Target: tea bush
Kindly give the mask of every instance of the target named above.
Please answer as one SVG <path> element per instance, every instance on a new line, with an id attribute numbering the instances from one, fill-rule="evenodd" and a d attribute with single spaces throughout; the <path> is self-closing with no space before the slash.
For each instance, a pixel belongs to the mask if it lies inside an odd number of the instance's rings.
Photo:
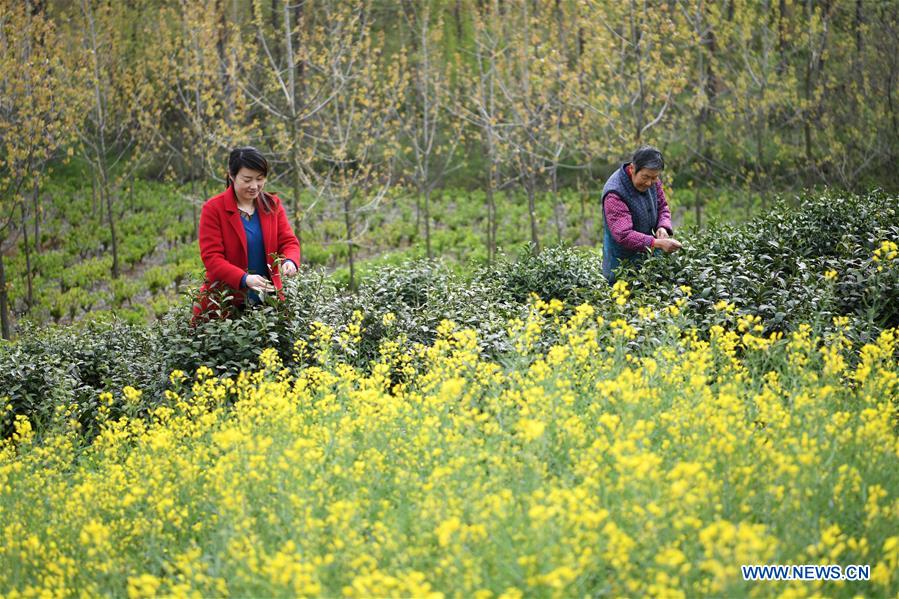
<path id="1" fill-rule="evenodd" d="M 899 217 L 895 199 L 881 193 L 847 197 L 832 195 L 803 198 L 799 209 L 776 208 L 768 214 L 737 227 L 727 227 L 705 231 L 687 238 L 685 250 L 669 256 L 654 256 L 646 260 L 641 271 L 627 276 L 634 284 L 635 291 L 648 303 L 665 301 L 677 285 L 691 287 L 690 308 L 699 327 L 708 326 L 713 304 L 723 300 L 733 304 L 739 309 L 759 316 L 770 331 L 787 331 L 800 321 L 829 322 L 833 315 L 848 315 L 858 322 L 852 329 L 858 340 L 865 340 L 882 329 L 898 325 L 899 273 L 895 267 L 877 270 L 874 253 L 882 241 L 899 239 Z"/>
<path id="2" fill-rule="evenodd" d="M 649 257 L 639 272 L 623 272 L 621 285 L 612 290 L 601 274 L 601 258 L 589 249 L 560 247 L 500 257 L 494 264 L 462 271 L 439 261 L 418 260 L 384 264 L 367 275 L 354 295 L 346 292 L 321 271 L 304 268 L 284 285 L 285 298 L 245 312 L 235 318 L 190 325 L 191 289 L 169 310 L 170 299 L 156 299 L 152 305 L 165 315 L 149 326 L 134 326 L 113 318 L 103 324 L 28 331 L 18 343 L 0 345 L 0 397 L 6 397 L 13 414 L 29 416 L 38 430 L 52 422 L 57 405 L 68 405 L 87 431 L 94 430 L 98 394 L 108 391 L 119 397 L 126 384 L 144 389 L 141 410 L 158 403 L 165 374 L 176 369 L 191 372 L 204 365 L 220 376 L 233 376 L 256 365 L 263 349 L 273 347 L 288 368 L 321 363 L 308 349 L 327 341 L 333 356 L 363 370 L 379 359 L 383 341 L 394 341 L 401 349 L 433 344 L 445 319 L 477 332 L 478 347 L 485 356 L 501 362 L 517 359 L 508 322 L 525 322 L 535 308 L 562 319 L 586 302 L 620 329 L 627 325 L 629 348 L 658 345 L 661 332 L 670 326 L 708 337 L 712 328 L 740 318 L 767 335 L 792 331 L 802 322 L 826 336 L 838 328 L 853 343 L 867 343 L 884 329 L 899 326 L 899 263 L 893 243 L 899 239 L 895 199 L 878 193 L 860 197 L 821 196 L 803 199 L 800 209 L 783 207 L 747 223 L 684 236 L 685 250 L 674 255 Z M 551 329 L 534 331 L 534 347 L 549 347 L 557 340 Z M 85 300 L 59 295 L 60 312 Z M 117 287 L 118 302 L 128 294 Z M 11 420 L 6 418 L 4 434 L 9 434 Z M 399 381 L 401 372 L 388 375 Z M 833 317 L 844 317 L 838 327 Z"/>
<path id="3" fill-rule="evenodd" d="M 99 393 L 108 390 L 120 395 L 123 388 L 129 385 L 161 393 L 171 364 L 164 359 L 163 344 L 166 340 L 154 330 L 143 325 L 130 325 L 118 321 L 111 323 L 92 323 L 64 328 L 54 327 L 26 330 L 17 343 L 4 345 L 0 350 L 0 390 L 12 407 L 12 415 L 26 414 L 39 431 L 64 418 L 76 418 L 85 434 L 96 432 L 95 419 Z M 7 420 L 5 424 L 4 436 L 9 433 Z"/>

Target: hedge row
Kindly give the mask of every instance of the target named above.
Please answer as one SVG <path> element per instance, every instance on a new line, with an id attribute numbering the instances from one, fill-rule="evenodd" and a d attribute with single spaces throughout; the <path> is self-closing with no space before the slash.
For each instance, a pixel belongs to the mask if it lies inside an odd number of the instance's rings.
<path id="1" fill-rule="evenodd" d="M 846 332 L 852 340 L 863 344 L 884 328 L 899 326 L 899 259 L 889 257 L 889 242 L 899 240 L 896 198 L 877 193 L 859 197 L 823 196 L 805 199 L 798 211 L 783 207 L 739 226 L 713 229 L 684 236 L 685 250 L 675 255 L 647 258 L 641 271 L 621 275 L 630 285 L 626 302 L 621 290 L 611 289 L 602 276 L 600 255 L 589 249 L 560 247 L 508 257 L 460 276 L 439 262 L 415 261 L 379 269 L 355 294 L 347 293 L 322 272 L 305 269 L 285 285 L 286 300 L 250 310 L 238 317 L 190 326 L 190 296 L 152 325 L 133 325 L 116 322 L 23 331 L 18 342 L 0 345 L 0 411 L 4 435 L 9 434 L 13 415 L 25 414 L 40 431 L 62 418 L 77 418 L 88 435 L 96 430 L 95 414 L 103 391 L 120 398 L 125 385 L 142 389 L 146 409 L 160 401 L 172 369 L 190 372 L 205 365 L 223 377 L 256 367 L 262 349 L 275 347 L 288 367 L 301 367 L 311 359 L 295 352 L 297 341 L 313 344 L 313 323 L 325 324 L 334 350 L 355 365 L 364 367 L 376 356 L 385 338 L 405 344 L 432 342 L 443 319 L 477 331 L 483 353 L 501 362 L 514 351 L 506 328 L 510 320 L 526 316 L 534 295 L 545 301 L 560 299 L 568 311 L 587 301 L 609 318 L 623 317 L 638 323 L 634 344 L 654 343 L 652 326 L 641 327 L 637 313 L 655 312 L 682 329 L 703 332 L 722 319 L 720 307 L 726 303 L 737 313 L 758 317 L 766 332 L 787 331 L 804 322 L 825 330 L 833 327 L 833 315 L 847 316 Z M 677 318 L 663 308 L 677 304 Z"/>

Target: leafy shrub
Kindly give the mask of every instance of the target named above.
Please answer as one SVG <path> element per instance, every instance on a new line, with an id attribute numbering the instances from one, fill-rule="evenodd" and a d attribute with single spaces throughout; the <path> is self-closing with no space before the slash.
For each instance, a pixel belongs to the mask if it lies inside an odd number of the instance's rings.
<path id="1" fill-rule="evenodd" d="M 70 266 L 62 272 L 61 285 L 63 291 L 75 288 L 80 288 L 89 289 L 97 282 L 109 280 L 112 266 L 112 260 L 111 256 L 102 256 L 104 257 L 92 258 L 84 261 L 79 264 Z"/>
<path id="2" fill-rule="evenodd" d="M 608 284 L 602 273 L 601 257 L 588 250 L 557 247 L 552 247 L 537 254 L 529 250 L 521 252 L 516 260 L 511 260 L 507 257 L 501 258 L 495 267 L 484 272 L 496 278 L 498 283 L 514 302 L 525 302 L 533 292 L 544 300 L 557 299 L 576 304 L 598 299 L 598 290 L 607 288 Z"/>
<path id="3" fill-rule="evenodd" d="M 0 388 L 13 407 L 13 414 L 26 414 L 37 429 L 44 428 L 59 418 L 77 419 L 85 433 L 93 431 L 100 392 L 107 391 L 120 395 L 125 385 L 146 389 L 148 400 L 158 396 L 166 381 L 168 364 L 160 359 L 162 339 L 149 327 L 125 325 L 122 321 L 104 324 L 93 323 L 65 328 L 50 327 L 24 331 L 18 342 L 0 344 Z M 4 436 L 10 432 L 3 429 Z"/>
<path id="4" fill-rule="evenodd" d="M 782 204 L 767 215 L 736 227 L 724 227 L 702 232 L 687 238 L 685 250 L 668 256 L 654 256 L 647 259 L 640 272 L 626 275 L 645 303 L 666 303 L 679 286 L 691 287 L 690 307 L 697 327 L 706 328 L 712 319 L 711 308 L 718 301 L 725 300 L 743 311 L 760 316 L 769 331 L 787 331 L 799 322 L 828 321 L 835 315 L 852 315 L 860 319 L 866 336 L 897 323 L 895 307 L 899 299 L 899 287 L 895 283 L 895 267 L 872 276 L 873 253 L 881 240 L 899 239 L 899 216 L 893 199 L 879 192 L 865 196 L 842 197 L 830 194 L 802 199 L 800 209 L 791 209 Z M 834 271 L 836 288 L 825 274 Z"/>
<path id="5" fill-rule="evenodd" d="M 302 259 L 304 263 L 312 265 L 323 265 L 327 263 L 329 255 L 325 249 L 321 245 L 309 243 L 311 244 L 304 244 L 302 248 Z"/>
<path id="6" fill-rule="evenodd" d="M 204 365 L 225 376 L 256 367 L 262 349 L 273 346 L 287 366 L 301 366 L 317 358 L 295 352 L 297 345 L 314 345 L 313 324 L 328 332 L 331 349 L 350 364 L 366 368 L 377 358 L 383 340 L 396 341 L 408 350 L 413 343 L 431 344 L 443 319 L 477 331 L 481 351 L 498 361 L 513 353 L 506 326 L 510 319 L 528 317 L 533 294 L 543 302 L 562 300 L 557 309 L 568 312 L 587 301 L 606 319 L 630 318 L 640 309 L 660 312 L 678 301 L 677 317 L 665 322 L 679 330 L 695 329 L 702 336 L 722 321 L 721 302 L 743 314 L 758 317 L 766 333 L 790 330 L 802 321 L 828 328 L 837 314 L 850 318 L 843 331 L 853 342 L 867 342 L 883 328 L 899 326 L 899 258 L 887 242 L 899 240 L 895 200 L 880 194 L 851 198 L 828 196 L 804 199 L 800 210 L 781 208 L 768 216 L 742 224 L 683 237 L 686 249 L 673 255 L 648 257 L 640 271 L 623 272 L 631 298 L 609 287 L 602 275 L 600 257 L 593 251 L 577 248 L 549 248 L 538 254 L 527 252 L 463 274 L 442 262 L 413 260 L 384 264 L 365 277 L 355 295 L 342 290 L 331 275 L 305 267 L 285 284 L 285 299 L 244 311 L 239 317 L 190 325 L 190 299 L 182 300 L 151 326 L 132 326 L 116 320 L 107 323 L 22 333 L 20 342 L 0 345 L 0 395 L 8 395 L 15 413 L 29 415 L 38 428 L 52 422 L 57 405 L 64 405 L 90 431 L 100 392 L 120 394 L 124 385 L 145 389 L 145 410 L 157 402 L 167 373 L 177 369 L 190 372 Z M 632 346 L 658 342 L 652 327 L 634 322 L 628 343 Z M 66 302 L 85 301 L 71 292 L 54 295 L 59 316 L 71 311 Z"/>
<path id="7" fill-rule="evenodd" d="M 174 270 L 173 265 L 167 264 L 166 265 L 156 266 L 150 268 L 145 271 L 143 275 L 143 283 L 149 290 L 151 294 L 155 294 L 173 284 L 174 274 Z"/>
<path id="8" fill-rule="evenodd" d="M 140 285 L 135 281 L 122 278 L 114 279 L 110 284 L 110 288 L 113 294 L 113 301 L 115 306 L 121 307 L 126 301 L 130 303 L 132 298 L 140 291 Z"/>

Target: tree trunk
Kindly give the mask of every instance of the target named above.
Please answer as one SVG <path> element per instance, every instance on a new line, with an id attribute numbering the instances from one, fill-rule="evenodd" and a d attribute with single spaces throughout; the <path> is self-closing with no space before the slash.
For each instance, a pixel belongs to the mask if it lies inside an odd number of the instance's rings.
<path id="1" fill-rule="evenodd" d="M 25 253 L 26 265 L 26 280 L 27 288 L 26 305 L 29 310 L 33 303 L 32 267 L 31 266 L 31 252 L 29 246 L 28 230 L 26 214 L 26 203 L 22 202 L 20 207 L 21 209 L 21 224 L 23 235 L 23 245 Z M 37 188 L 37 182 L 35 182 L 35 188 Z"/>
<path id="2" fill-rule="evenodd" d="M 417 238 L 421 230 L 421 222 L 422 206 L 421 195 L 417 193 L 415 201 L 415 232 Z"/>
<path id="3" fill-rule="evenodd" d="M 279 20 L 278 16 L 279 12 L 278 5 L 278 0 L 271 0 L 271 22 L 270 26 L 272 31 L 277 31 L 279 28 Z M 275 64 L 280 65 L 281 63 L 281 47 L 276 36 L 272 36 L 273 38 L 271 44 L 272 53 L 275 60 Z"/>
<path id="4" fill-rule="evenodd" d="M 491 183 L 488 187 L 486 195 L 487 207 L 487 240 L 488 262 L 492 263 L 496 256 L 496 252 L 495 229 L 494 225 L 496 217 L 496 211 L 494 194 L 494 190 Z"/>
<path id="5" fill-rule="evenodd" d="M 227 55 L 227 41 L 229 22 L 226 9 L 223 5 L 223 0 L 217 0 L 220 17 L 219 35 L 217 41 L 217 49 L 219 56 L 220 71 L 226 102 L 226 120 L 230 121 L 234 119 L 235 105 L 233 100 L 234 94 L 234 87 L 232 79 L 229 72 L 229 65 L 230 61 Z"/>
<path id="6" fill-rule="evenodd" d="M 778 61 L 775 70 L 778 76 L 782 75 L 786 68 L 788 60 L 786 55 L 786 51 L 788 44 L 786 40 L 785 27 L 785 14 L 787 9 L 785 0 L 780 0 L 779 3 L 777 19 L 778 39 L 777 43 Z"/>
<path id="7" fill-rule="evenodd" d="M 807 113 L 803 119 L 803 125 L 805 157 L 807 165 L 811 168 L 814 164 L 813 146 L 812 137 L 812 120 Z M 814 58 L 810 57 L 806 65 L 806 73 L 804 85 L 805 97 L 809 112 L 812 112 L 811 100 L 812 98 L 812 79 L 814 72 L 813 62 Z"/>
<path id="8" fill-rule="evenodd" d="M 897 118 L 897 112 L 893 95 L 893 90 L 895 89 L 897 82 L 897 78 L 895 70 L 891 67 L 890 74 L 888 78 L 887 93 L 887 100 L 894 132 L 894 139 L 899 138 L 899 118 Z"/>
<path id="9" fill-rule="evenodd" d="M 754 168 L 755 172 L 754 182 L 761 194 L 761 207 L 763 211 L 767 208 L 767 181 L 763 182 L 762 177 L 761 165 L 763 164 L 763 135 L 761 131 L 761 126 L 756 135 L 756 152 L 757 154 Z"/>
<path id="10" fill-rule="evenodd" d="M 856 0 L 855 7 L 855 11 L 853 27 L 855 36 L 855 60 L 856 72 L 863 77 L 863 73 L 860 68 L 862 52 L 863 52 L 863 35 L 862 31 L 863 15 L 863 11 L 862 0 Z"/>
<path id="11" fill-rule="evenodd" d="M 579 220 L 580 224 L 578 233 L 579 243 L 585 243 L 589 245 L 596 245 L 589 239 L 589 229 L 587 226 L 588 221 L 587 214 L 587 195 L 583 187 L 583 177 L 579 170 L 576 176 L 576 189 L 579 201 Z"/>
<path id="12" fill-rule="evenodd" d="M 487 220 L 486 227 L 487 239 L 488 263 L 492 264 L 496 257 L 497 252 L 496 235 L 496 229 L 497 214 L 495 198 L 496 183 L 494 158 L 491 150 L 488 147 L 488 160 L 489 166 L 488 181 L 486 193 Z"/>
<path id="13" fill-rule="evenodd" d="M 91 178 L 91 215 L 94 219 L 97 215 L 97 210 L 98 204 L 100 205 L 100 213 L 99 217 L 102 222 L 102 204 L 99 204 L 98 201 L 98 194 L 97 187 L 96 174 L 92 171 Z"/>
<path id="14" fill-rule="evenodd" d="M 8 303 L 8 299 L 4 260 L 2 246 L 0 246 L 0 334 L 2 334 L 2 338 L 7 340 L 11 338 L 11 330 Z"/>
<path id="15" fill-rule="evenodd" d="M 580 229 L 579 236 L 583 236 L 587 245 L 596 246 L 596 241 L 589 238 L 589 228 L 587 225 L 588 221 L 587 212 L 587 195 L 582 189 L 578 192 L 580 207 L 580 220 L 581 224 Z"/>
<path id="16" fill-rule="evenodd" d="M 356 287 L 355 278 L 354 250 L 353 233 L 351 209 L 351 194 L 347 193 L 344 198 L 343 207 L 348 253 L 349 277 L 349 286 L 351 291 L 355 291 Z"/>
<path id="17" fill-rule="evenodd" d="M 599 217 L 597 220 L 597 226 L 595 227 L 596 233 L 596 245 L 602 245 L 603 253 L 607 252 L 609 248 L 605 247 L 605 225 L 606 227 L 604 208 L 602 200 L 600 198 L 599 213 Z"/>
<path id="18" fill-rule="evenodd" d="M 302 241 L 302 230 L 303 220 L 300 199 L 302 188 L 300 144 L 303 140 L 303 131 L 300 119 L 301 110 L 305 103 L 305 61 L 295 61 L 294 47 L 300 48 L 303 42 L 300 38 L 299 29 L 303 19 L 304 2 L 297 3 L 294 7 L 294 26 L 298 29 L 296 43 L 290 22 L 290 6 L 285 2 L 283 9 L 283 19 L 284 40 L 289 86 L 290 120 L 292 142 L 290 150 L 293 173 L 293 202 L 294 232 L 300 242 Z M 275 5 L 274 0 L 272 6 L 274 11 Z"/>
<path id="19" fill-rule="evenodd" d="M 192 215 L 193 229 L 191 236 L 191 240 L 196 240 L 198 228 L 197 199 L 198 201 L 196 187 L 197 189 L 196 179 L 191 176 L 190 191 L 190 199 Z"/>
<path id="20" fill-rule="evenodd" d="M 431 191 L 429 187 L 426 187 L 423 196 L 424 201 L 423 204 L 424 212 L 423 216 L 425 231 L 426 250 L 428 259 L 432 259 L 433 255 L 431 243 L 430 226 L 430 212 L 429 214 L 430 197 Z"/>
<path id="21" fill-rule="evenodd" d="M 292 149 L 293 159 L 292 157 L 293 167 L 293 199 L 292 206 L 294 222 L 294 232 L 298 240 L 302 243 L 302 232 L 301 230 L 303 222 L 300 202 L 300 198 L 302 190 L 302 183 L 300 171 L 299 154 L 296 138 L 294 138 L 294 143 Z M 294 125 L 294 132 L 297 130 Z"/>
<path id="22" fill-rule="evenodd" d="M 101 223 L 108 218 L 105 212 L 106 206 L 105 208 L 104 186 L 98 179 L 97 184 L 97 196 L 98 216 Z"/>
<path id="23" fill-rule="evenodd" d="M 35 251 L 40 252 L 41 248 L 40 229 L 40 224 L 42 216 L 42 206 L 40 192 L 40 185 L 38 180 L 36 180 L 34 190 L 34 241 Z"/>
<path id="24" fill-rule="evenodd" d="M 697 228 L 701 227 L 702 217 L 702 201 L 700 189 L 699 187 L 696 187 L 694 193 L 694 208 L 696 223 Z"/>
<path id="25" fill-rule="evenodd" d="M 564 209 L 558 190 L 557 169 L 554 168 L 552 174 L 552 190 L 554 201 L 556 226 L 557 232 L 557 241 L 560 246 L 562 244 L 564 232 L 564 225 L 562 221 L 563 217 Z"/>
<path id="26" fill-rule="evenodd" d="M 112 275 L 113 279 L 119 278 L 119 268 L 117 239 L 111 191 L 109 187 L 107 175 L 104 168 L 101 165 L 101 194 L 105 199 L 108 221 L 111 237 L 112 252 L 113 256 Z"/>
<path id="27" fill-rule="evenodd" d="M 529 212 L 531 235 L 531 241 L 534 247 L 534 252 L 539 253 L 540 249 L 539 239 L 537 225 L 537 221 L 535 199 L 535 184 L 533 180 L 533 175 L 529 173 L 527 177 L 528 210 Z"/>
<path id="28" fill-rule="evenodd" d="M 708 87 L 708 70 L 705 58 L 703 45 L 707 40 L 704 29 L 704 7 L 701 6 L 697 16 L 696 32 L 699 37 L 699 44 L 697 48 L 697 89 L 706 91 L 706 103 L 709 102 Z M 697 112 L 695 121 L 696 131 L 696 146 L 695 151 L 701 162 L 699 167 L 702 180 L 700 184 L 706 184 L 708 180 L 708 174 L 707 163 L 705 159 L 705 142 L 704 129 L 708 113 L 708 106 L 704 103 Z M 694 208 L 697 228 L 701 227 L 702 217 L 702 195 L 698 184 L 694 193 Z"/>
<path id="29" fill-rule="evenodd" d="M 642 66 L 642 46 L 641 48 L 642 34 L 637 25 L 635 17 L 637 10 L 634 0 L 632 0 L 631 5 L 630 22 L 632 41 L 634 45 L 634 54 L 635 66 L 637 73 L 637 89 L 638 93 L 637 112 L 635 120 L 635 142 L 639 145 L 641 141 L 644 115 L 645 115 L 646 97 L 644 77 Z"/>
<path id="30" fill-rule="evenodd" d="M 210 183 L 209 179 L 204 176 L 203 182 L 204 194 L 204 199 L 212 197 L 213 194 L 210 188 Z M 198 226 L 198 219 L 195 219 L 194 240 L 197 240 L 199 227 Z"/>
<path id="31" fill-rule="evenodd" d="M 495 193 L 499 187 L 498 183 L 499 179 L 496 158 L 494 155 L 492 170 L 491 191 L 489 200 L 491 211 L 490 217 L 491 221 L 491 235 L 490 240 L 493 260 L 496 259 L 498 252 L 498 211 Z"/>

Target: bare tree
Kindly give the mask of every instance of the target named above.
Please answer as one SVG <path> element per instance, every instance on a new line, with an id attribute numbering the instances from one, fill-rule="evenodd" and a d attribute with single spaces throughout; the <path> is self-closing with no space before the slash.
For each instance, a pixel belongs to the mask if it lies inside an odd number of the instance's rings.
<path id="1" fill-rule="evenodd" d="M 100 201 L 105 205 L 111 240 L 113 279 L 120 275 L 115 206 L 126 183 L 145 158 L 145 145 L 149 143 L 147 121 L 141 114 L 158 115 L 151 77 L 144 69 L 152 70 L 153 66 L 132 55 L 140 50 L 129 34 L 130 29 L 141 27 L 141 15 L 149 14 L 139 6 L 130 6 L 124 3 L 96 4 L 88 0 L 81 0 L 69 23 L 73 36 L 81 47 L 68 54 L 72 63 L 67 71 L 73 77 L 67 84 L 72 87 L 88 87 L 92 97 L 90 107 L 76 129 L 83 155 L 95 177 Z M 88 67 L 83 72 L 77 65 L 83 59 Z"/>
<path id="2" fill-rule="evenodd" d="M 444 23 L 440 13 L 434 14 L 431 0 L 416 1 L 408 0 L 404 3 L 406 23 L 411 33 L 411 61 L 412 83 L 406 102 L 399 106 L 395 121 L 400 124 L 406 146 L 400 155 L 405 165 L 410 171 L 418 196 L 416 215 L 416 231 L 421 220 L 424 224 L 427 257 L 432 259 L 430 204 L 432 192 L 455 167 L 454 161 L 459 144 L 462 140 L 461 121 L 451 118 L 454 106 L 458 101 L 450 81 L 450 69 L 457 67 L 451 59 L 435 55 L 440 47 Z"/>
<path id="3" fill-rule="evenodd" d="M 310 191 L 343 220 L 351 289 L 356 287 L 356 254 L 370 225 L 370 217 L 385 198 L 393 180 L 398 141 L 393 132 L 399 130 L 397 106 L 402 102 L 407 84 L 404 52 L 385 56 L 383 35 L 373 34 L 371 2 L 363 2 L 354 6 L 330 5 L 322 16 L 322 30 L 329 44 L 327 48 L 331 58 L 322 64 L 330 70 L 321 74 L 325 86 L 320 93 L 322 100 L 316 104 L 307 137 L 312 143 L 304 171 Z"/>
<path id="4" fill-rule="evenodd" d="M 485 226 L 488 261 L 492 262 L 497 254 L 498 213 L 495 194 L 505 185 L 503 168 L 507 159 L 507 147 L 500 134 L 506 116 L 499 82 L 501 57 L 508 51 L 503 36 L 499 0 L 493 0 L 491 5 L 481 5 L 475 16 L 472 55 L 475 70 L 463 82 L 466 101 L 457 105 L 458 115 L 478 131 L 487 169 L 485 197 L 486 201 L 486 217 Z"/>
<path id="5" fill-rule="evenodd" d="M 358 22 L 350 7 L 327 1 L 317 2 L 306 0 L 291 4 L 284 0 L 272 0 L 268 23 L 264 17 L 264 6 L 261 0 L 255 0 L 253 7 L 253 24 L 260 57 L 254 64 L 255 68 L 240 84 L 242 92 L 249 98 L 251 107 L 258 110 L 263 123 L 259 129 L 291 176 L 292 196 L 291 206 L 296 234 L 301 237 L 304 223 L 300 201 L 303 189 L 313 187 L 315 134 L 312 130 L 313 122 L 333 101 L 345 82 L 344 76 L 350 73 L 347 68 L 355 58 L 348 55 L 352 48 L 346 44 L 348 32 Z M 335 71 L 343 75 L 335 80 L 329 78 Z M 310 212 L 315 206 L 308 206 L 305 211 Z"/>
<path id="6" fill-rule="evenodd" d="M 57 149 L 70 140 L 69 131 L 77 122 L 84 96 L 80 88 L 69 88 L 62 79 L 62 49 L 52 25 L 40 9 L 29 3 L 3 3 L 0 13 L 0 134 L 0 205 L 0 334 L 7 340 L 11 333 L 10 305 L 4 256 L 8 246 L 16 242 L 19 233 L 25 236 L 24 245 L 26 263 L 27 307 L 33 304 L 31 250 L 28 238 L 26 190 L 30 187 L 36 222 L 39 217 L 37 207 L 41 176 L 48 161 L 56 156 Z M 20 228 L 17 232 L 14 228 L 18 209 Z"/>
<path id="7" fill-rule="evenodd" d="M 570 116 L 569 110 L 573 107 L 574 75 L 568 67 L 562 44 L 563 38 L 552 30 L 557 23 L 558 8 L 553 0 L 543 0 L 532 3 L 521 3 L 503 19 L 505 37 L 509 42 L 509 51 L 504 54 L 499 62 L 498 84 L 506 111 L 506 120 L 499 134 L 510 148 L 519 181 L 527 196 L 532 246 L 539 251 L 540 247 L 539 230 L 536 206 L 536 194 L 549 183 L 554 191 L 557 237 L 561 243 L 564 226 L 562 210 L 557 192 L 557 174 L 568 144 Z"/>
<path id="8" fill-rule="evenodd" d="M 154 44 L 147 47 L 148 58 L 152 63 L 162 65 L 156 85 L 156 96 L 167 110 L 159 126 L 147 128 L 155 134 L 156 140 L 190 183 L 189 201 L 196 235 L 199 208 L 210 193 L 205 182 L 223 179 L 223 158 L 231 148 L 246 143 L 253 130 L 247 98 L 242 94 L 230 92 L 222 83 L 222 73 L 230 73 L 229 81 L 243 79 L 256 58 L 256 45 L 245 42 L 238 22 L 232 17 L 223 19 L 221 3 L 217 0 L 194 1 L 182 0 L 176 5 L 163 8 Z"/>

